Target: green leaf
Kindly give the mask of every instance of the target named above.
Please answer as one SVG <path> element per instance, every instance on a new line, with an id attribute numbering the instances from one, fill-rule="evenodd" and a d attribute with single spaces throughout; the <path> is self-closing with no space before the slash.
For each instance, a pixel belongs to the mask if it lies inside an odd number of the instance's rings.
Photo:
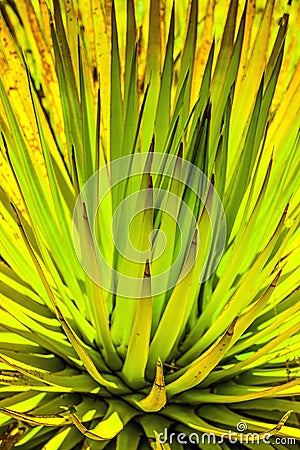
<path id="1" fill-rule="evenodd" d="M 151 389 L 148 395 L 142 399 L 136 402 L 137 406 L 144 411 L 149 412 L 156 412 L 161 410 L 165 405 L 167 401 L 166 390 L 163 372 L 162 361 L 158 358 L 156 369 L 155 379 Z"/>

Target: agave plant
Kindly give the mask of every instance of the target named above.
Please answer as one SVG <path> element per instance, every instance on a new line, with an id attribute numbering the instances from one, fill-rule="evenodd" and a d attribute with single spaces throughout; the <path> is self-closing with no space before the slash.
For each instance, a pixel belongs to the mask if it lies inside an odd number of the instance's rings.
<path id="1" fill-rule="evenodd" d="M 291 448 L 300 437 L 299 374 L 300 325 L 299 320 L 299 101 L 299 5 L 270 0 L 256 7 L 255 1 L 190 1 L 145 1 L 27 0 L 23 2 L 0 1 L 1 11 L 1 188 L 0 407 L 1 449 L 132 449 L 231 448 L 236 441 L 239 448 L 256 448 L 249 432 L 267 448 Z"/>

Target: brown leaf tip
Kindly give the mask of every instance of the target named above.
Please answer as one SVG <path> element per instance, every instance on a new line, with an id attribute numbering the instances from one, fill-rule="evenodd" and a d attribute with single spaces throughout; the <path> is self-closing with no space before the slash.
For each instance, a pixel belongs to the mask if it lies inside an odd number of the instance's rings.
<path id="1" fill-rule="evenodd" d="M 151 276 L 150 269 L 149 260 L 147 259 L 145 264 L 144 277 L 145 278 L 150 278 Z"/>

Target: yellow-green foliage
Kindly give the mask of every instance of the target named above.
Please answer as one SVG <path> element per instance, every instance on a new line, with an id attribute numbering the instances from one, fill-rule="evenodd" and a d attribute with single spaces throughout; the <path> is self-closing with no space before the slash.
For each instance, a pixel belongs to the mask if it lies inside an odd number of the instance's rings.
<path id="1" fill-rule="evenodd" d="M 176 1 L 166 0 L 115 0 L 0 0 L 0 37 L 1 218 L 0 369 L 0 448 L 27 450 L 109 449 L 129 450 L 195 448 L 178 440 L 179 432 L 199 437 L 199 448 L 212 448 L 204 433 L 213 433 L 215 448 L 230 449 L 232 433 L 245 432 L 238 435 L 241 448 L 252 448 L 247 441 L 247 429 L 263 440 L 265 434 L 282 438 L 280 448 L 288 448 L 299 439 L 300 330 L 299 315 L 299 166 L 300 2 L 237 0 Z M 94 196 L 85 194 L 85 183 L 99 170 L 103 177 Z M 118 210 L 117 235 L 121 248 L 117 249 L 110 234 Z M 138 261 L 128 256 L 129 241 L 144 257 Z M 171 270 L 185 242 L 183 262 L 175 272 Z M 200 200 L 192 188 L 194 181 L 204 189 Z M 165 443 L 160 442 L 161 433 L 176 433 Z M 113 269 L 125 278 L 115 284 Z M 98 253 L 110 264 L 105 272 Z M 121 202 L 130 198 L 137 202 L 124 207 Z M 155 196 L 157 191 L 165 193 L 160 204 Z M 156 258 L 160 244 L 166 242 L 163 253 Z M 134 277 L 140 281 L 140 296 L 135 288 Z M 169 162 L 161 168 L 159 164 L 166 154 Z M 96 203 L 107 189 L 99 210 Z M 133 219 L 127 231 L 124 225 L 127 219 Z"/>

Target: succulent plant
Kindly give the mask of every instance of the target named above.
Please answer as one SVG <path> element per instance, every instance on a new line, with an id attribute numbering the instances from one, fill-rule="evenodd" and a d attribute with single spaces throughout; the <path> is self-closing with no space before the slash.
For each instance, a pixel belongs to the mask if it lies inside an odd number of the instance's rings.
<path id="1" fill-rule="evenodd" d="M 0 82 L 1 174 L 0 413 L 0 449 L 40 450 L 113 449 L 122 450 L 212 448 L 256 448 L 257 441 L 266 448 L 292 448 L 300 438 L 299 373 L 300 326 L 299 259 L 299 84 L 300 80 L 299 39 L 300 8 L 298 2 L 213 1 L 127 0 L 43 0 L 1 1 L 1 47 Z"/>

